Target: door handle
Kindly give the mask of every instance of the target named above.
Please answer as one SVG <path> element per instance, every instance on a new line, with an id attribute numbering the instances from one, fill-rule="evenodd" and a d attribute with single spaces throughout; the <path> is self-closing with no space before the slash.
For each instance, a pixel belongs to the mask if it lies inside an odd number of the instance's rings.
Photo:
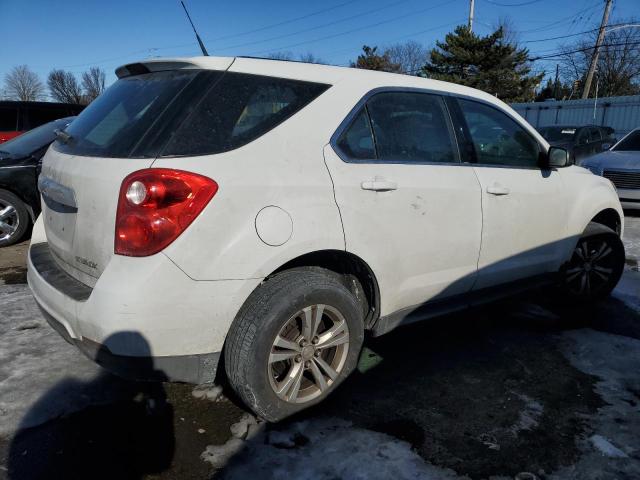
<path id="1" fill-rule="evenodd" d="M 378 179 L 371 181 L 362 181 L 361 186 L 362 190 L 380 191 L 380 192 L 396 190 L 398 187 L 396 182 L 389 181 Z"/>
<path id="2" fill-rule="evenodd" d="M 486 191 L 490 194 L 498 196 L 508 195 L 510 193 L 510 189 L 501 185 L 497 184 L 493 184 L 495 185 L 489 186 L 487 187 Z"/>

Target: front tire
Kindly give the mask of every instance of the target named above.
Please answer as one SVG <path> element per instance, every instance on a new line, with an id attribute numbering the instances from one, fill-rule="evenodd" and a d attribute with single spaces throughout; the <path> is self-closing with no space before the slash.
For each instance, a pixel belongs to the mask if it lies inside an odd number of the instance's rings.
<path id="1" fill-rule="evenodd" d="M 355 369 L 364 339 L 362 309 L 352 294 L 335 275 L 326 270 L 298 268 L 282 272 L 269 279 L 251 295 L 232 324 L 225 345 L 225 367 L 229 382 L 242 401 L 258 415 L 269 421 L 278 421 L 323 400 Z"/>
<path id="2" fill-rule="evenodd" d="M 23 238 L 29 226 L 30 220 L 29 214 L 25 205 L 19 197 L 8 191 L 0 189 L 0 247 L 8 246 L 16 243 Z"/>
<path id="3" fill-rule="evenodd" d="M 619 281 L 624 270 L 625 258 L 624 246 L 618 234 L 606 226 L 595 223 L 590 223 L 576 245 L 570 261 L 565 265 L 561 272 L 561 279 L 564 289 L 568 296 L 576 300 L 589 301 L 597 300 L 607 296 L 611 293 Z"/>

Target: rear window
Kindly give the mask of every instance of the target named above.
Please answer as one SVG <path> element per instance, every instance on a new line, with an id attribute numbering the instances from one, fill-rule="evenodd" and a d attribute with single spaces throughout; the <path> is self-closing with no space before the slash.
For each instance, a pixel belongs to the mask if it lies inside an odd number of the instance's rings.
<path id="1" fill-rule="evenodd" d="M 328 85 L 255 75 L 192 70 L 157 72 L 120 79 L 86 109 L 66 131 L 72 137 L 67 143 L 55 142 L 55 148 L 65 153 L 90 156 L 121 157 L 189 156 L 219 153 L 237 148 L 254 140 L 296 113 L 328 88 Z"/>
<path id="2" fill-rule="evenodd" d="M 573 141 L 577 128 L 573 127 L 549 127 L 545 128 L 541 128 L 539 131 L 542 136 L 548 141 L 566 141 L 568 142 Z"/>

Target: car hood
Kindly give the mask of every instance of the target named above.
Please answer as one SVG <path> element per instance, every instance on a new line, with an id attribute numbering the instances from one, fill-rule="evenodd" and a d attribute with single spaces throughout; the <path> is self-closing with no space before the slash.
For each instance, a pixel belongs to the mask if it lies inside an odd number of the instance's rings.
<path id="1" fill-rule="evenodd" d="M 610 169 L 640 170 L 640 151 L 606 151 L 593 156 L 583 161 L 582 166 L 587 168 Z"/>

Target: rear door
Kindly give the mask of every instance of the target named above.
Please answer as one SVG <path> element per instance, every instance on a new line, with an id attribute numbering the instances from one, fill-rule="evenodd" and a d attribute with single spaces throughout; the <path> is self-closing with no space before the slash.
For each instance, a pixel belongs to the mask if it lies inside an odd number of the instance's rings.
<path id="1" fill-rule="evenodd" d="M 184 112 L 188 97 L 203 91 L 219 73 L 185 69 L 181 70 L 153 72 L 122 78 L 91 104 L 66 130 L 68 141 L 57 140 L 44 157 L 39 182 L 42 195 L 43 219 L 49 246 L 62 268 L 75 277 L 90 285 L 95 283 L 114 253 L 115 217 L 120 186 L 124 178 L 132 172 L 151 166 L 159 148 L 170 137 L 172 123 L 188 113 Z M 228 68 L 230 61 L 224 60 L 223 69 Z"/>
<path id="2" fill-rule="evenodd" d="M 376 93 L 361 105 L 334 136 L 333 143 L 325 148 L 325 159 L 334 183 L 336 200 L 343 220 L 347 250 L 363 258 L 376 273 L 382 293 L 382 316 L 438 297 L 442 298 L 469 291 L 475 279 L 481 234 L 480 186 L 472 168 L 461 164 L 447 109 L 443 100 L 438 94 L 396 91 Z"/>
<path id="3" fill-rule="evenodd" d="M 567 209 L 560 176 L 556 170 L 541 170 L 538 165 L 541 147 L 529 132 L 503 111 L 486 103 L 461 98 L 456 100 L 459 107 L 458 113 L 465 123 L 462 127 L 466 139 L 471 141 L 467 151 L 475 157 L 475 169 L 482 189 L 482 207 L 483 215 L 482 244 L 478 266 L 478 281 L 473 289 L 479 289 L 509 282 L 557 270 L 566 248 L 562 241 L 566 237 Z"/>

